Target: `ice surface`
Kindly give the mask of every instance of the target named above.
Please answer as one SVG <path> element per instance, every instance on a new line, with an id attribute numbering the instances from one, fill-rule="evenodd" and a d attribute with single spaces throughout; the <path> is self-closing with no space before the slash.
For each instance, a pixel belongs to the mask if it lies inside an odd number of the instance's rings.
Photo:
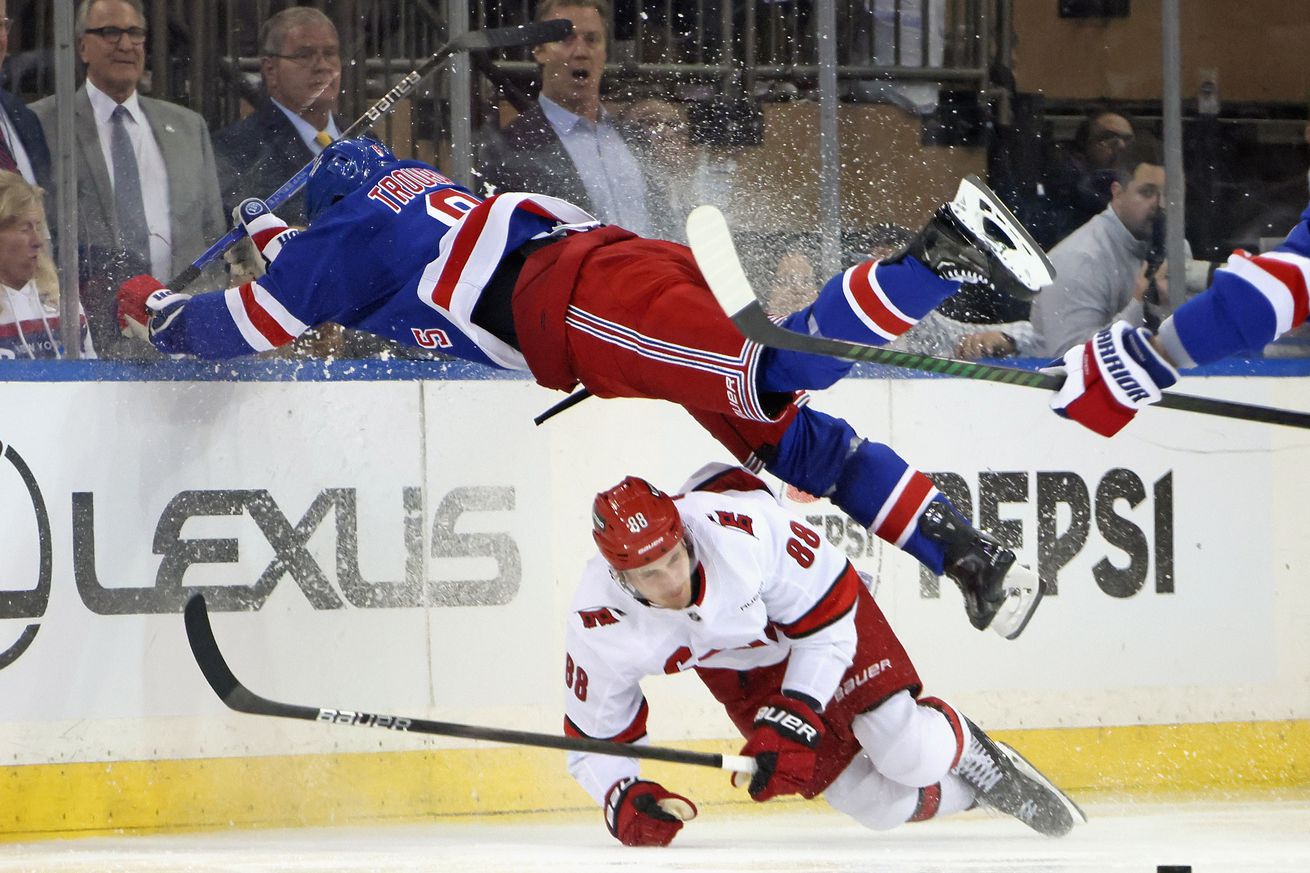
<path id="1" fill-rule="evenodd" d="M 1125 803 L 1104 801 L 1085 804 L 1091 821 L 1060 841 L 1041 837 L 1012 820 L 978 812 L 880 834 L 866 831 L 819 804 L 769 804 L 779 810 L 708 806 L 668 849 L 626 849 L 611 840 L 598 816 L 546 815 L 444 819 L 434 823 L 290 830 L 230 831 L 198 835 L 100 837 L 0 846 L 0 871 L 61 871 L 65 873 L 226 873 L 416 871 L 448 873 L 613 873 L 618 870 L 708 873 L 1018 873 L 1155 873 L 1157 865 L 1191 865 L 1193 873 L 1307 873 L 1310 869 L 1310 799 L 1250 802 Z"/>

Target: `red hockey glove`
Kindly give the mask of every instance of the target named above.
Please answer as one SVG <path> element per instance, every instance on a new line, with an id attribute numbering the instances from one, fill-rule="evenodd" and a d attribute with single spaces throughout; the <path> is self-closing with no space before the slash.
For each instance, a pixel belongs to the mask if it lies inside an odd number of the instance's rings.
<path id="1" fill-rule="evenodd" d="M 615 783 L 606 794 L 604 813 L 608 829 L 622 844 L 629 846 L 667 846 L 686 822 L 695 819 L 698 809 L 689 799 L 669 792 L 657 783 L 630 777 Z"/>
<path id="2" fill-rule="evenodd" d="M 1160 400 L 1163 390 L 1176 382 L 1180 374 L 1151 346 L 1152 333 L 1142 328 L 1133 328 L 1125 321 L 1119 321 L 1096 333 L 1091 340 L 1066 352 L 1062 360 L 1043 370 L 1048 373 L 1066 373 L 1066 380 L 1050 401 L 1052 409 L 1104 436 L 1112 436 L 1129 423 L 1140 408 Z"/>
<path id="3" fill-rule="evenodd" d="M 753 723 L 754 729 L 740 754 L 754 757 L 757 769 L 750 779 L 749 792 L 754 801 L 762 802 L 779 795 L 802 793 L 813 778 L 819 744 L 826 730 L 821 716 L 806 702 L 777 693 L 767 700 L 757 712 Z M 733 783 L 738 786 L 745 778 L 743 774 L 734 774 Z"/>
<path id="4" fill-rule="evenodd" d="M 118 288 L 116 301 L 117 305 L 117 318 L 120 329 L 124 336 L 132 336 L 142 339 L 148 339 L 148 329 L 150 314 L 146 306 L 147 298 L 156 291 L 166 287 L 152 276 L 143 274 L 125 280 Z"/>
<path id="5" fill-rule="evenodd" d="M 171 291 L 151 276 L 142 274 L 128 279 L 119 286 L 116 299 L 118 324 L 123 335 L 147 340 L 166 353 L 186 352 L 180 316 L 190 296 Z"/>
<path id="6" fill-rule="evenodd" d="M 234 220 L 241 224 L 263 258 L 266 268 L 274 260 L 287 240 L 299 233 L 297 229 L 290 228 L 286 223 L 273 214 L 265 202 L 257 198 L 246 198 L 233 211 Z"/>

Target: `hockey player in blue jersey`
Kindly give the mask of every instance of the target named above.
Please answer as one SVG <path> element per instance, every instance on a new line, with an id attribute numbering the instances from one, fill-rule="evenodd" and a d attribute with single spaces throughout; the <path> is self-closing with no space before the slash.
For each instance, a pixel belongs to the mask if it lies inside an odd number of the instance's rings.
<path id="1" fill-rule="evenodd" d="M 656 398 L 680 403 L 745 465 L 769 471 L 806 492 L 826 497 L 868 529 L 958 583 L 972 624 L 1014 639 L 1026 625 L 1042 594 L 1036 577 L 998 540 L 973 528 L 928 479 L 888 446 L 860 438 L 848 423 L 808 407 L 804 390 L 829 386 L 850 370 L 851 362 L 761 347 L 745 340 L 714 300 L 687 248 L 603 225 L 573 204 L 536 194 L 506 193 L 483 200 L 424 163 L 397 160 L 376 141 L 356 140 L 333 143 L 317 158 L 305 192 L 309 228 L 297 235 L 256 199 L 241 203 L 238 216 L 268 264 L 266 276 L 241 286 L 191 297 L 170 291 L 148 276 L 127 281 L 119 292 L 120 320 L 126 329 L 139 331 L 164 353 L 223 358 L 282 346 L 313 325 L 332 322 L 498 367 L 530 371 L 546 387 L 569 390 L 580 383 L 596 395 Z M 878 263 L 863 263 L 831 278 L 813 303 L 785 320 L 789 328 L 864 342 L 886 342 L 908 329 L 967 281 L 986 282 L 993 271 L 1004 270 L 1034 290 L 1050 280 L 1049 266 L 1026 234 L 985 187 L 967 181 L 901 252 Z"/>

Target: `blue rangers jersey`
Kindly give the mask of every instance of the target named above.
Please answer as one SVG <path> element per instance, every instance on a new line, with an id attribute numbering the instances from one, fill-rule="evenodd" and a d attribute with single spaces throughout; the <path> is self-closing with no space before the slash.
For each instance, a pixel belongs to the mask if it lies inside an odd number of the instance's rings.
<path id="1" fill-rule="evenodd" d="M 471 322 L 478 299 L 504 257 L 529 240 L 599 225 L 591 215 L 566 201 L 541 195 L 509 193 L 482 200 L 421 161 L 399 161 L 376 172 L 360 187 L 319 217 L 309 229 L 285 241 L 264 277 L 241 286 L 194 296 L 186 305 L 183 350 L 204 358 L 226 358 L 283 346 L 314 325 L 332 322 L 408 344 L 507 369 L 528 369 L 520 352 Z"/>

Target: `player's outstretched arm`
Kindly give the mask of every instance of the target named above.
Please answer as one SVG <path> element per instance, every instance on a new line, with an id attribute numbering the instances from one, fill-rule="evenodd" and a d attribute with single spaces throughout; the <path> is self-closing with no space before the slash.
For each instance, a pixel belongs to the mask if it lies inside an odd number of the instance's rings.
<path id="1" fill-rule="evenodd" d="M 1185 303 L 1161 325 L 1159 335 L 1119 322 L 1097 333 L 1090 342 L 1069 350 L 1052 370 L 1067 372 L 1066 384 L 1054 395 L 1051 405 L 1056 412 L 1108 437 L 1125 427 L 1141 407 L 1159 401 L 1162 390 L 1177 382 L 1179 370 L 1211 363 L 1235 354 L 1259 352 L 1265 345 L 1305 322 L 1310 304 L 1310 207 L 1283 244 L 1272 252 L 1255 256 L 1238 251 L 1216 272 L 1211 287 Z"/>

